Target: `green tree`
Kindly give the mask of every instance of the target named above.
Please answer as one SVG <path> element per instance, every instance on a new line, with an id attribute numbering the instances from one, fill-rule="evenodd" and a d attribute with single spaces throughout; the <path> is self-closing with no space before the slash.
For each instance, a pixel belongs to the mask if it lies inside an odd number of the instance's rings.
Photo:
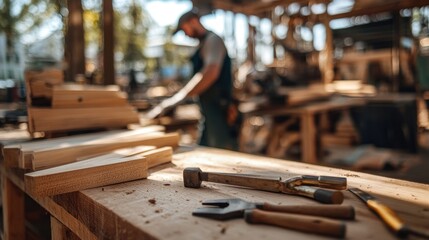
<path id="1" fill-rule="evenodd" d="M 21 35 L 39 27 L 46 21 L 49 21 L 50 18 L 58 13 L 57 8 L 57 4 L 59 4 L 60 0 L 32 0 L 26 3 L 14 0 L 2 0 L 0 3 L 0 32 L 4 32 L 6 36 L 8 48 L 11 49 L 13 41 L 18 41 Z"/>

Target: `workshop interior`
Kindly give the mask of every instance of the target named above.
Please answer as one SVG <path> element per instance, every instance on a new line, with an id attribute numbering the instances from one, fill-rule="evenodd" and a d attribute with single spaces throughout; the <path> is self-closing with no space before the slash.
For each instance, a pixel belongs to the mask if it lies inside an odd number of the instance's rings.
<path id="1" fill-rule="evenodd" d="M 0 0 L 0 214 L 0 239 L 10 240 L 81 239 L 311 239 L 429 239 L 429 1 L 422 0 L 27 0 Z"/>

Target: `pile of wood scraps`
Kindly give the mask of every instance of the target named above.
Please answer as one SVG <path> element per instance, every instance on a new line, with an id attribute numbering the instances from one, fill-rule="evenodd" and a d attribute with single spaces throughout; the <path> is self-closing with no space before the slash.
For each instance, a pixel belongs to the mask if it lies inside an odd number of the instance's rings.
<path id="1" fill-rule="evenodd" d="M 4 164 L 6 168 L 17 168 L 26 170 L 25 179 L 25 191 L 34 197 L 49 196 L 129 181 L 145 178 L 149 175 L 147 169 L 165 163 L 171 162 L 173 149 L 178 146 L 179 138 L 179 133 L 163 133 L 164 128 L 160 126 L 152 126 L 134 130 L 119 130 L 52 139 L 26 142 L 21 144 L 8 145 L 3 147 Z"/>
<path id="2" fill-rule="evenodd" d="M 72 84 L 63 84 L 63 72 L 59 69 L 49 69 L 40 72 L 34 71 L 26 71 L 25 75 L 27 91 L 28 129 L 30 133 L 39 132 L 64 132 L 76 130 L 97 129 L 99 128 L 106 129 L 126 127 L 128 124 L 139 123 L 139 116 L 137 111 L 128 102 L 126 94 L 120 91 L 119 86 L 96 86 Z"/>

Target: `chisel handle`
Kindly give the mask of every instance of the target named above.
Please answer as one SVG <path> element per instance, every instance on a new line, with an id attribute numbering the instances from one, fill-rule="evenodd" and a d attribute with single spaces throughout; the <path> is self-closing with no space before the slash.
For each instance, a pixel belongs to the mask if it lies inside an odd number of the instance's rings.
<path id="1" fill-rule="evenodd" d="M 310 215 L 316 216 L 350 220 L 355 218 L 355 209 L 351 206 L 326 205 L 275 205 L 267 203 L 257 204 L 258 209 L 273 212 L 280 212 L 297 214 Z"/>
<path id="2" fill-rule="evenodd" d="M 385 205 L 375 200 L 368 200 L 366 203 L 370 209 L 377 213 L 378 216 L 384 221 L 387 226 L 399 236 L 406 236 L 408 232 L 405 225 L 404 224 L 395 213 L 395 212 Z"/>
<path id="3" fill-rule="evenodd" d="M 300 215 L 296 214 L 282 213 L 271 212 L 255 209 L 251 210 L 246 210 L 244 215 L 246 222 L 251 223 L 255 223 L 264 224 L 282 227 L 288 229 L 317 234 L 333 237 L 340 238 L 344 238 L 346 231 L 346 226 L 344 222 L 323 218 L 317 217 Z"/>

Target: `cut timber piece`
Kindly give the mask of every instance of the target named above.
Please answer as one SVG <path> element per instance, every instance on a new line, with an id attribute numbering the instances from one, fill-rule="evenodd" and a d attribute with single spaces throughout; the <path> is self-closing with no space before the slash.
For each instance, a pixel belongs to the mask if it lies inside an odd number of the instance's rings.
<path id="1" fill-rule="evenodd" d="M 111 107 L 89 108 L 68 108 L 62 109 L 40 108 L 29 108 L 28 112 L 31 117 L 29 120 L 33 128 L 29 131 L 37 132 L 52 131 L 78 130 L 80 129 L 106 128 L 113 127 L 124 127 L 132 123 L 139 123 L 139 116 L 136 110 L 132 107 L 127 107 Z"/>
<path id="2" fill-rule="evenodd" d="M 164 132 L 166 127 L 155 125 L 131 130 L 118 130 L 106 131 L 95 133 L 77 135 L 53 139 L 39 140 L 17 144 L 8 145 L 3 147 L 3 153 L 10 165 L 7 166 L 16 166 L 23 168 L 31 169 L 31 155 L 25 155 L 24 152 L 31 152 L 36 150 L 49 149 L 68 146 L 69 147 L 86 144 L 95 144 L 104 143 L 107 141 L 111 142 L 112 140 L 121 141 L 125 139 L 128 139 L 133 136 L 142 135 L 158 132 Z"/>
<path id="3" fill-rule="evenodd" d="M 52 108 L 68 108 L 101 107 L 129 106 L 128 105 L 127 97 L 126 93 L 120 91 L 116 85 L 112 86 L 97 86 L 85 85 L 66 84 L 53 87 Z"/>
<path id="4" fill-rule="evenodd" d="M 76 161 L 80 157 L 87 156 L 99 153 L 107 152 L 126 147 L 133 147 L 143 145 L 147 145 L 159 147 L 168 146 L 177 147 L 179 140 L 179 133 L 173 133 L 165 134 L 161 133 L 153 133 L 145 135 L 132 137 L 128 139 L 107 141 L 104 143 L 87 144 L 61 147 L 60 146 L 49 149 L 24 153 L 31 155 L 32 170 L 38 170 L 52 167 Z"/>
<path id="5" fill-rule="evenodd" d="M 140 147 L 119 149 L 110 153 L 97 156 L 90 158 L 84 160 L 90 160 L 90 159 L 94 161 L 101 160 L 109 158 L 121 158 L 137 156 L 140 157 L 145 157 L 148 163 L 148 168 L 152 168 L 157 166 L 163 164 L 171 162 L 173 153 L 173 148 L 168 146 L 166 147 L 156 148 L 152 146 L 138 146 Z"/>
<path id="6" fill-rule="evenodd" d="M 26 174 L 24 178 L 26 191 L 29 195 L 38 197 L 41 196 L 49 196 L 76 191 L 118 183 L 140 179 L 147 177 L 147 160 L 143 157 L 135 156 L 124 158 L 109 158 L 102 160 L 87 160 L 68 164 L 48 169 Z"/>
<path id="7" fill-rule="evenodd" d="M 47 69 L 42 71 L 25 71 L 25 76 L 27 91 L 27 101 L 33 98 L 43 97 L 44 98 L 52 98 L 52 90 L 53 86 L 59 85 L 63 84 L 63 71 L 60 69 Z M 28 103 L 31 105 L 31 102 Z"/>
<path id="8" fill-rule="evenodd" d="M 89 159 L 104 158 L 129 157 L 132 156 L 145 152 L 156 149 L 156 147 L 154 146 L 137 146 L 139 147 L 129 148 L 125 148 L 119 149 L 107 154 L 101 153 L 103 154 L 96 154 L 88 156 L 85 156 L 77 158 L 77 161 L 81 161 Z"/>

